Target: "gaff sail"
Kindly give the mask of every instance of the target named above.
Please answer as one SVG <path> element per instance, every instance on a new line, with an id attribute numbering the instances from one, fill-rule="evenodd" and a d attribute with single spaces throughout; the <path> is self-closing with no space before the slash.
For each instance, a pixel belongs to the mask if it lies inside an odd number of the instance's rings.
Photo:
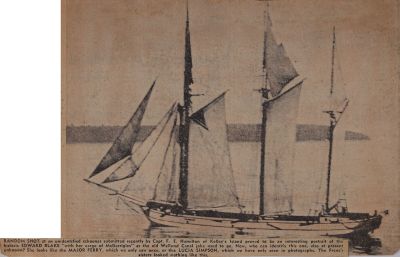
<path id="1" fill-rule="evenodd" d="M 267 119 L 266 153 L 265 157 L 266 169 L 265 180 L 264 178 L 265 188 L 264 207 L 266 214 L 275 214 L 279 213 L 292 212 L 293 187 L 293 164 L 295 152 L 296 123 L 298 107 L 302 83 L 299 83 L 274 99 L 269 101 L 267 109 L 268 121 Z"/>
<path id="2" fill-rule="evenodd" d="M 227 138 L 227 133 L 225 113 L 225 92 L 198 111 L 191 115 L 189 143 L 189 150 L 190 154 L 188 180 L 188 209 L 210 209 L 232 207 L 239 209 L 239 202 L 236 191 L 233 176 L 233 172 Z"/>
<path id="3" fill-rule="evenodd" d="M 137 137 L 139 133 L 142 120 L 148 103 L 153 89 L 156 81 L 154 81 L 152 85 L 143 99 L 136 110 L 133 115 L 128 122 L 123 128 L 111 147 L 92 173 L 89 177 L 90 178 L 101 172 L 117 162 L 130 155 L 133 147 L 136 142 Z"/>

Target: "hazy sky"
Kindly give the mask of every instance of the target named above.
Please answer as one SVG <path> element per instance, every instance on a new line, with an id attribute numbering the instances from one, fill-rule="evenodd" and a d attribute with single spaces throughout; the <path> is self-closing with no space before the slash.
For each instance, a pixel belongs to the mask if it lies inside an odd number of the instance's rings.
<path id="1" fill-rule="evenodd" d="M 159 77 L 144 121 L 147 125 L 156 123 L 174 100 L 180 100 L 183 83 L 183 57 L 184 51 L 185 1 L 161 0 L 144 1 L 124 0 L 68 0 L 66 12 L 66 45 L 67 53 L 64 64 L 66 69 L 65 112 L 67 116 L 67 124 L 82 125 L 122 125 L 128 120 L 154 79 Z M 276 39 L 284 44 L 287 53 L 301 77 L 305 78 L 300 106 L 298 123 L 324 124 L 327 120 L 321 112 L 322 104 L 320 100 L 329 93 L 332 29 L 336 25 L 337 50 L 336 85 L 344 87 L 351 104 L 342 120 L 347 129 L 362 132 L 372 136 L 395 136 L 398 132 L 398 47 L 399 35 L 395 28 L 398 23 L 396 1 L 357 0 L 350 1 L 298 0 L 289 1 L 284 0 L 270 2 L 270 14 Z M 264 3 L 255 0 L 239 1 L 218 0 L 210 1 L 191 0 L 189 5 L 193 63 L 194 91 L 206 95 L 195 99 L 195 108 L 227 89 L 227 119 L 229 123 L 260 123 L 260 96 L 253 89 L 259 88 L 261 84 Z"/>

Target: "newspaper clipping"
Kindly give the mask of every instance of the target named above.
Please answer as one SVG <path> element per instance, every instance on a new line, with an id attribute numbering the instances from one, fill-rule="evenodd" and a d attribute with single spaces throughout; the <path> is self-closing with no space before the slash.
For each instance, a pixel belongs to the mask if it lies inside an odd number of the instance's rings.
<path id="1" fill-rule="evenodd" d="M 353 0 L 324 1 L 318 0 L 145 0 L 62 0 L 62 239 L 2 239 L 1 244 L 2 253 L 7 256 L 109 256 L 178 257 L 293 255 L 312 256 L 344 256 L 350 254 L 393 254 L 399 249 L 399 75 L 399 1 Z"/>

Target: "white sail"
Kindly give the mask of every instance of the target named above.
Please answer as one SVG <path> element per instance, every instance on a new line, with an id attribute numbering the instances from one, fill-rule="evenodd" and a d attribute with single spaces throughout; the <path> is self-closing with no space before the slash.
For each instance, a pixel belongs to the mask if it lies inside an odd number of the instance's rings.
<path id="1" fill-rule="evenodd" d="M 174 108 L 172 113 L 169 117 L 165 125 L 148 155 L 147 155 L 134 176 L 123 191 L 124 194 L 135 197 L 145 202 L 153 198 L 154 192 L 156 185 L 157 179 L 161 171 L 163 164 L 163 157 L 169 146 L 171 142 L 171 136 L 175 128 L 177 113 L 176 108 Z"/>
<path id="2" fill-rule="evenodd" d="M 301 89 L 302 85 L 300 84 L 285 92 L 280 96 L 269 102 L 267 109 L 267 122 L 265 168 L 266 166 L 264 184 L 265 182 L 264 208 L 267 214 L 274 214 L 292 211 L 292 192 L 293 165 L 294 153 L 295 155 L 296 125 L 297 113 Z"/>
<path id="3" fill-rule="evenodd" d="M 227 133 L 225 113 L 225 104 L 224 93 L 191 116 L 189 144 L 189 150 L 188 195 L 188 208 L 192 209 L 238 207 L 239 205 L 238 198 L 236 193 L 227 137 Z"/>

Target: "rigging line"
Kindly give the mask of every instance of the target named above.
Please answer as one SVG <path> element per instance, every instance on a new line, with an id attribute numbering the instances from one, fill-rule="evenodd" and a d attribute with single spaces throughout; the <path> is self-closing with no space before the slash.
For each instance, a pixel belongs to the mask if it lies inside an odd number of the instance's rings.
<path id="1" fill-rule="evenodd" d="M 237 203 L 239 207 L 240 211 L 242 211 L 241 205 L 239 199 L 239 197 L 237 193 L 237 189 L 235 180 L 234 176 L 234 172 L 232 162 L 230 147 L 228 140 L 228 134 L 229 133 L 225 133 L 225 143 L 227 148 L 228 154 L 229 166 L 231 171 L 230 173 L 233 185 L 233 192 L 230 193 L 233 193 L 235 195 Z M 225 131 L 227 132 L 227 122 L 226 115 L 224 115 Z"/>
<path id="2" fill-rule="evenodd" d="M 178 132 L 177 131 L 177 127 L 175 127 L 174 130 L 174 138 L 172 152 L 173 156 L 172 161 L 171 173 L 170 180 L 168 186 L 167 196 L 167 200 L 169 200 L 171 195 L 174 194 L 173 197 L 175 197 L 176 192 L 176 188 L 177 184 L 175 184 L 176 180 L 176 157 L 177 153 L 176 148 L 177 143 L 176 138 Z M 176 202 L 178 200 L 176 199 L 172 200 Z M 175 182 L 174 180 L 175 178 Z"/>
<path id="3" fill-rule="evenodd" d="M 146 206 L 145 201 L 141 200 L 143 199 L 133 197 L 129 195 L 122 193 L 117 190 L 106 186 L 102 184 L 97 183 L 88 179 L 82 179 L 87 182 L 98 186 L 105 189 L 109 190 L 113 192 L 117 195 L 119 195 L 127 198 L 131 200 L 136 204 L 140 206 Z"/>
<path id="4" fill-rule="evenodd" d="M 336 122 L 335 126 L 337 125 L 343 115 L 343 114 L 347 107 L 349 103 L 349 99 L 346 98 L 345 100 L 345 104 L 341 111 L 340 110 L 339 115 L 336 119 L 335 117 L 335 124 Z"/>
<path id="5" fill-rule="evenodd" d="M 135 210 L 129 206 L 129 205 L 126 200 L 121 197 L 119 197 L 118 200 L 122 201 L 123 204 L 127 207 L 128 207 L 128 210 L 133 213 L 138 214 L 142 214 L 142 213 L 136 210 Z"/>
<path id="6" fill-rule="evenodd" d="M 154 200 L 156 198 L 157 194 L 157 189 L 159 182 L 160 177 L 164 167 L 165 167 L 165 163 L 167 156 L 168 151 L 170 148 L 172 140 L 174 133 L 177 120 L 177 116 L 175 115 L 174 123 L 173 124 L 170 134 L 168 143 L 165 151 L 163 156 L 163 160 L 161 166 L 160 171 L 157 177 L 152 199 Z"/>
<path id="7" fill-rule="evenodd" d="M 320 204 L 322 204 L 320 200 L 322 188 L 323 181 L 325 181 L 325 179 L 323 175 L 326 173 L 319 172 L 317 173 L 321 176 L 319 176 L 319 181 L 317 193 L 315 196 L 314 204 L 318 206 L 318 208 L 320 208 Z M 314 206 L 310 206 L 314 208 L 316 207 Z M 321 170 L 323 169 L 321 166 Z M 321 159 L 320 157 L 319 159 Z M 325 148 L 325 145 L 324 146 Z"/>
<path id="8" fill-rule="evenodd" d="M 163 132 L 171 117 L 174 112 L 173 110 L 175 109 L 176 105 L 176 103 L 175 102 L 167 113 L 169 115 L 165 115 L 163 118 L 164 120 L 165 116 L 169 116 L 168 117 L 160 132 L 157 136 L 153 143 L 152 144 L 150 148 L 145 155 L 145 156 L 142 160 L 138 165 L 138 172 L 140 169 L 140 167 L 146 159 L 152 150 L 154 146 L 157 142 Z M 127 190 L 130 183 L 128 183 L 123 190 L 124 193 Z"/>
<path id="9" fill-rule="evenodd" d="M 343 74 L 341 67 L 340 56 L 338 53 L 337 48 L 337 44 L 336 46 L 336 56 L 335 54 L 337 69 L 338 67 L 339 78 L 343 84 L 343 87 L 340 89 L 342 90 L 344 95 L 348 95 L 346 93 L 346 90 L 344 86 L 346 85 Z"/>

